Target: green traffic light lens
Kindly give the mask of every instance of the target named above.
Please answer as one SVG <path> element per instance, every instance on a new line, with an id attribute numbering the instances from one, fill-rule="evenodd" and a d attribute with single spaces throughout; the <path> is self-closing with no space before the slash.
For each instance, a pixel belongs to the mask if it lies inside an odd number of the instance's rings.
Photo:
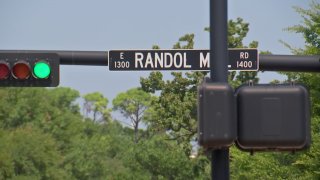
<path id="1" fill-rule="evenodd" d="M 37 62 L 34 66 L 34 70 L 33 68 L 34 75 L 36 78 L 43 79 L 48 78 L 51 72 L 51 69 L 48 63 L 41 61 Z"/>

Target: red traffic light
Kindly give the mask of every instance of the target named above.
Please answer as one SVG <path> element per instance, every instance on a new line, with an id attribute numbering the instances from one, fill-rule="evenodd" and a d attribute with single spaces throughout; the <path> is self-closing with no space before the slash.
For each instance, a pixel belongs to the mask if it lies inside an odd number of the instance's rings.
<path id="1" fill-rule="evenodd" d="M 29 64 L 27 62 L 23 61 L 19 61 L 13 65 L 12 72 L 13 77 L 17 79 L 24 80 L 29 78 L 31 73 L 31 69 Z"/>
<path id="2" fill-rule="evenodd" d="M 5 62 L 0 62 L 0 80 L 3 80 L 8 78 L 10 73 L 10 69 L 8 64 Z"/>

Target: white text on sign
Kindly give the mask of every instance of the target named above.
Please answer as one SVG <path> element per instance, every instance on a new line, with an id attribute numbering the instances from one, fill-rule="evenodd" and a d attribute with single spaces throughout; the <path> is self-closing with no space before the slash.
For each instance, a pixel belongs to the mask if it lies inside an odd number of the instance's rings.
<path id="1" fill-rule="evenodd" d="M 173 50 L 115 50 L 109 51 L 109 69 L 112 71 L 129 71 L 152 70 L 187 70 L 206 71 L 210 69 L 210 50 L 187 50 L 183 49 Z M 229 57 L 226 61 L 228 61 L 227 66 L 228 70 L 256 71 L 258 70 L 258 53 L 257 49 L 228 49 Z"/>

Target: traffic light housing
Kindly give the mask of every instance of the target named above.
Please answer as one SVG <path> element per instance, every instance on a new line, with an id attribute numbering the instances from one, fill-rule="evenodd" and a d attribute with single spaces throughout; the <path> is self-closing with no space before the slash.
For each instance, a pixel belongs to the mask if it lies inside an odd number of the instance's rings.
<path id="1" fill-rule="evenodd" d="M 216 83 L 210 82 L 210 79 L 206 79 L 198 88 L 198 140 L 199 144 L 207 148 L 221 148 L 228 147 L 233 144 L 236 138 L 237 134 L 236 107 L 236 104 L 233 90 L 229 84 L 225 83 Z"/>
<path id="2" fill-rule="evenodd" d="M 291 151 L 304 149 L 309 147 L 311 141 L 310 122 L 310 104 L 309 95 L 307 89 L 302 85 L 286 84 L 288 85 L 275 85 L 263 84 L 261 85 L 244 85 L 239 87 L 236 91 L 238 114 L 238 137 L 236 142 L 239 148 L 246 151 L 261 151 L 270 150 Z"/>
<path id="3" fill-rule="evenodd" d="M 54 53 L 0 53 L 0 86 L 3 87 L 55 87 L 59 85 L 59 69 L 60 59 L 58 55 Z"/>

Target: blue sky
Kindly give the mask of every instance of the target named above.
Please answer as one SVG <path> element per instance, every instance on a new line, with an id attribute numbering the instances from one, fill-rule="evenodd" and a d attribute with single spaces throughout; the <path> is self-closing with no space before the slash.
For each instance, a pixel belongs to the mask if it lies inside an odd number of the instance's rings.
<path id="1" fill-rule="evenodd" d="M 117 49 L 150 49 L 155 43 L 162 48 L 170 49 L 180 36 L 189 33 L 195 33 L 195 49 L 209 48 L 209 35 L 203 28 L 209 26 L 209 0 L 164 0 L 160 1 L 150 0 L 56 0 L 30 0 L 26 1 L 16 0 L 0 0 L 0 49 L 54 50 L 95 50 L 99 51 Z M 304 39 L 299 35 L 283 31 L 284 28 L 301 23 L 302 19 L 294 10 L 293 6 L 308 8 L 310 0 L 229 0 L 229 19 L 240 17 L 250 24 L 250 31 L 244 43 L 247 44 L 253 40 L 259 41 L 259 50 L 268 50 L 275 54 L 290 54 L 289 50 L 278 41 L 283 40 L 296 47 L 304 47 Z M 98 91 L 102 93 L 111 100 L 117 94 L 130 88 L 139 86 L 139 76 L 146 77 L 150 72 L 110 72 L 107 67 L 71 66 L 61 66 L 60 77 L 60 85 L 70 87 L 79 90 L 81 94 Z M 264 73 L 260 77 L 263 83 L 279 77 L 273 73 Z"/>

